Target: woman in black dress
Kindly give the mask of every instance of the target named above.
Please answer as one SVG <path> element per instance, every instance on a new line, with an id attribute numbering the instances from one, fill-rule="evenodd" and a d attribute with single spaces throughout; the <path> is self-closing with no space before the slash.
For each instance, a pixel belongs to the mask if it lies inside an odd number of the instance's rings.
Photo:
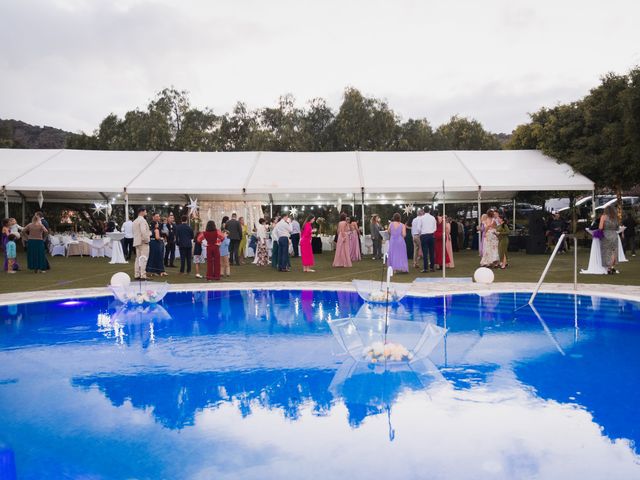
<path id="1" fill-rule="evenodd" d="M 146 268 L 147 273 L 152 276 L 156 275 L 165 276 L 169 275 L 165 272 L 164 263 L 164 242 L 162 238 L 162 226 L 159 213 L 155 213 L 152 218 L 151 227 L 151 237 L 149 245 L 149 256 Z"/>

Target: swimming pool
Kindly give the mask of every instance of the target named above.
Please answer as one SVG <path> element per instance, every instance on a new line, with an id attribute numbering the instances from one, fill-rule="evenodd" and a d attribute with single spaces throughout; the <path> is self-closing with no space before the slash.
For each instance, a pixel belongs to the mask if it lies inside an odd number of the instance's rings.
<path id="1" fill-rule="evenodd" d="M 449 331 L 422 368 L 375 371 L 346 357 L 329 331 L 327 320 L 366 313 L 367 307 L 354 292 L 263 290 L 171 293 L 156 307 L 120 310 L 110 297 L 0 306 L 0 478 L 15 469 L 18 478 L 187 478 L 398 478 L 497 479 L 529 478 L 640 479 L 640 384 L 640 303 L 592 296 L 539 294 L 532 309 L 513 310 L 527 301 L 528 294 L 457 295 L 431 298 L 408 297 L 392 312 L 399 317 L 436 323 Z"/>

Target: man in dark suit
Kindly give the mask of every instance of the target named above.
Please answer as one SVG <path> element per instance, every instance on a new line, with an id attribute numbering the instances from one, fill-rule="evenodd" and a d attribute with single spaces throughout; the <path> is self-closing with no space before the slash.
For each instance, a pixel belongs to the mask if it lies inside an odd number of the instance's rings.
<path id="1" fill-rule="evenodd" d="M 226 223 L 225 229 L 229 232 L 228 237 L 230 241 L 229 250 L 230 257 L 229 261 L 231 265 L 232 264 L 239 266 L 240 264 L 239 256 L 238 252 L 240 243 L 242 238 L 242 227 L 237 218 L 236 213 L 232 213 L 231 219 L 229 219 Z"/>
<path id="2" fill-rule="evenodd" d="M 165 230 L 167 237 L 167 243 L 165 249 L 164 259 L 164 263 L 165 267 L 175 267 L 174 263 L 175 261 L 176 233 L 176 228 L 175 221 L 173 213 L 170 213 L 167 219 L 167 221 L 163 230 Z"/>
<path id="3" fill-rule="evenodd" d="M 186 266 L 186 273 L 191 274 L 192 258 L 192 242 L 194 238 L 194 233 L 192 228 L 188 223 L 188 216 L 184 215 L 181 218 L 181 223 L 175 227 L 175 235 L 176 243 L 179 249 L 180 255 L 180 272 L 181 274 L 185 273 L 185 264 Z"/>

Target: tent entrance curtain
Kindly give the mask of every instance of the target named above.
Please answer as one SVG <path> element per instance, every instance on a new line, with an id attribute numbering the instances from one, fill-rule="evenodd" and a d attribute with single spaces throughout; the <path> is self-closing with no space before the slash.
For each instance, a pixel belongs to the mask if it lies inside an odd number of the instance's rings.
<path id="1" fill-rule="evenodd" d="M 264 215 L 262 208 L 262 203 L 258 202 L 226 201 L 201 201 L 199 204 L 199 212 L 202 223 L 202 230 L 210 219 L 214 221 L 219 229 L 223 216 L 231 217 L 232 213 L 236 213 L 238 218 L 243 217 L 250 233 L 258 222 Z"/>

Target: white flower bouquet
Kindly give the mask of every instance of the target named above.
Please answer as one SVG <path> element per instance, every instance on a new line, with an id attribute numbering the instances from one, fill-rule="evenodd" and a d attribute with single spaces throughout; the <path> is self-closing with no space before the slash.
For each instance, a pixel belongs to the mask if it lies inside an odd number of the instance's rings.
<path id="1" fill-rule="evenodd" d="M 401 301 L 407 294 L 412 285 L 409 283 L 400 283 L 390 282 L 389 287 L 387 292 L 387 284 L 383 282 L 371 280 L 353 280 L 352 282 L 361 298 L 366 302 L 383 304 L 386 303 L 396 303 Z"/>
<path id="2" fill-rule="evenodd" d="M 407 348 L 400 344 L 392 343 L 375 342 L 363 349 L 363 357 L 371 363 L 374 363 L 386 361 L 395 361 L 393 362 L 409 361 L 413 359 L 413 355 Z"/>
<path id="3" fill-rule="evenodd" d="M 127 285 L 110 286 L 115 298 L 121 302 L 127 304 L 139 305 L 148 304 L 155 304 L 161 301 L 169 290 L 169 284 L 165 282 L 160 283 L 143 281 L 141 282 L 133 282 Z"/>
<path id="4" fill-rule="evenodd" d="M 385 321 L 384 315 L 376 315 L 369 317 L 351 317 L 332 320 L 328 322 L 334 336 L 342 348 L 355 360 L 369 363 L 394 362 L 409 362 L 428 357 L 444 336 L 447 330 L 432 323 L 423 321 L 403 320 L 391 316 Z"/>

